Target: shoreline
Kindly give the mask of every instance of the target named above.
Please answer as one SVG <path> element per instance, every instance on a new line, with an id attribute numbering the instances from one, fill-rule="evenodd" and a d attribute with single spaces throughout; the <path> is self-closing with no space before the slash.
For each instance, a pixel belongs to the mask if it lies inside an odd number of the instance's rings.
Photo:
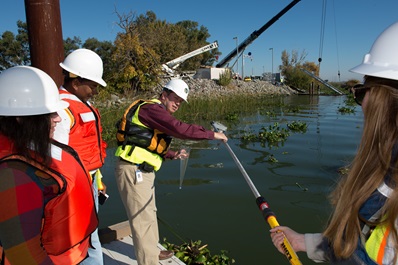
<path id="1" fill-rule="evenodd" d="M 235 96 L 243 93 L 247 95 L 289 95 L 296 94 L 298 92 L 285 85 L 280 85 L 276 86 L 267 81 L 257 80 L 248 81 L 236 80 L 231 80 L 230 84 L 226 86 L 222 86 L 217 84 L 217 80 L 201 79 L 183 79 L 188 85 L 190 89 L 190 93 L 189 97 L 193 98 L 208 97 L 214 97 Z M 161 89 L 161 84 L 158 87 L 159 92 Z"/>
<path id="2" fill-rule="evenodd" d="M 243 95 L 247 96 L 250 95 L 256 96 L 263 95 L 276 96 L 283 95 L 287 96 L 299 94 L 297 91 L 283 84 L 277 85 L 272 85 L 269 81 L 255 80 L 250 81 L 232 80 L 230 84 L 226 86 L 217 85 L 217 80 L 201 79 L 189 79 L 185 78 L 184 80 L 190 89 L 188 100 L 206 98 L 219 98 Z M 126 96 L 111 94 L 109 99 L 103 101 L 99 100 L 93 100 L 94 106 L 108 108 L 114 106 L 114 105 L 119 106 L 124 103 L 129 102 L 138 98 L 151 98 L 156 97 L 161 93 L 163 85 L 168 81 L 164 80 L 165 81 L 160 83 L 150 91 L 142 92 L 136 92 L 131 96 Z"/>

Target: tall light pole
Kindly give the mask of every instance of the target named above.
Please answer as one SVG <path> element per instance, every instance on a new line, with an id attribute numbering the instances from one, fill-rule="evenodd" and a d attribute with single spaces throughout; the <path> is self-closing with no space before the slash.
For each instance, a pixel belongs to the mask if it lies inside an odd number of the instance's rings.
<path id="1" fill-rule="evenodd" d="M 236 72 L 239 76 L 239 65 L 238 60 L 239 56 L 238 49 L 238 37 L 236 37 L 232 38 L 236 40 L 236 54 L 237 58 L 236 63 Z"/>
<path id="2" fill-rule="evenodd" d="M 273 75 L 274 77 L 273 69 L 273 48 L 269 48 L 270 51 L 271 49 L 272 57 L 272 68 L 271 81 L 275 80 L 274 79 Z"/>

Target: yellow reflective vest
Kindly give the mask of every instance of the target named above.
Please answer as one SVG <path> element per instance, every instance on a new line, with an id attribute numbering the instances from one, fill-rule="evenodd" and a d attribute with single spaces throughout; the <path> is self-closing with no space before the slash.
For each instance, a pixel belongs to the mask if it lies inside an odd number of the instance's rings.
<path id="1" fill-rule="evenodd" d="M 114 155 L 135 164 L 141 164 L 145 162 L 153 166 L 155 171 L 159 170 L 163 161 L 163 157 L 167 152 L 171 143 L 171 138 L 163 133 L 155 129 L 152 129 L 144 125 L 139 119 L 138 115 L 141 106 L 145 104 L 160 104 L 161 102 L 157 99 L 152 99 L 152 100 L 141 103 L 132 117 L 129 125 L 140 129 L 130 131 L 137 131 L 137 134 L 129 135 L 124 136 L 129 138 L 126 145 L 119 145 Z"/>
<path id="2" fill-rule="evenodd" d="M 366 242 L 365 246 L 367 254 L 378 264 L 386 264 L 383 261 L 386 253 L 385 252 L 389 236 L 390 231 L 390 227 L 389 227 L 385 225 L 378 225 L 372 232 L 369 238 Z"/>
<path id="3" fill-rule="evenodd" d="M 365 247 L 368 256 L 378 264 L 391 264 L 394 257 L 395 251 L 390 245 L 392 244 L 392 239 L 390 236 L 391 227 L 384 223 L 381 223 L 375 227 L 372 231 L 368 239 L 366 240 Z M 378 191 L 384 196 L 388 198 L 390 197 L 393 191 L 384 181 L 378 188 Z"/>

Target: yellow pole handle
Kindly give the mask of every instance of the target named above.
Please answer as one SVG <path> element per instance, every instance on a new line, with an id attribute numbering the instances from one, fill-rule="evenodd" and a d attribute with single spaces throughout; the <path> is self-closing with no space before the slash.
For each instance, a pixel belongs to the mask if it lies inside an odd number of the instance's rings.
<path id="1" fill-rule="evenodd" d="M 281 243 L 282 248 L 284 251 L 285 255 L 289 261 L 291 265 L 302 265 L 301 261 L 299 259 L 296 253 L 293 249 L 291 245 L 286 236 L 284 236 L 284 240 L 282 244 Z M 275 216 L 269 216 L 267 219 L 267 221 L 271 228 L 275 228 L 275 227 L 279 226 L 279 224 Z"/>

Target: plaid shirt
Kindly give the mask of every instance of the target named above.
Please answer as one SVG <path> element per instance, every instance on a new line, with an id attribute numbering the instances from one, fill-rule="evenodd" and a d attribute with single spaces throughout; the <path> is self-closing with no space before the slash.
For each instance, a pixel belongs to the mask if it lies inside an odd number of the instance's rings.
<path id="1" fill-rule="evenodd" d="M 3 247 L 6 254 L 6 257 L 11 264 L 53 264 L 41 244 L 41 235 L 42 219 L 45 205 L 51 199 L 58 195 L 58 186 L 55 180 L 42 171 L 22 162 L 12 161 L 7 161 L 0 164 L 0 243 Z"/>

